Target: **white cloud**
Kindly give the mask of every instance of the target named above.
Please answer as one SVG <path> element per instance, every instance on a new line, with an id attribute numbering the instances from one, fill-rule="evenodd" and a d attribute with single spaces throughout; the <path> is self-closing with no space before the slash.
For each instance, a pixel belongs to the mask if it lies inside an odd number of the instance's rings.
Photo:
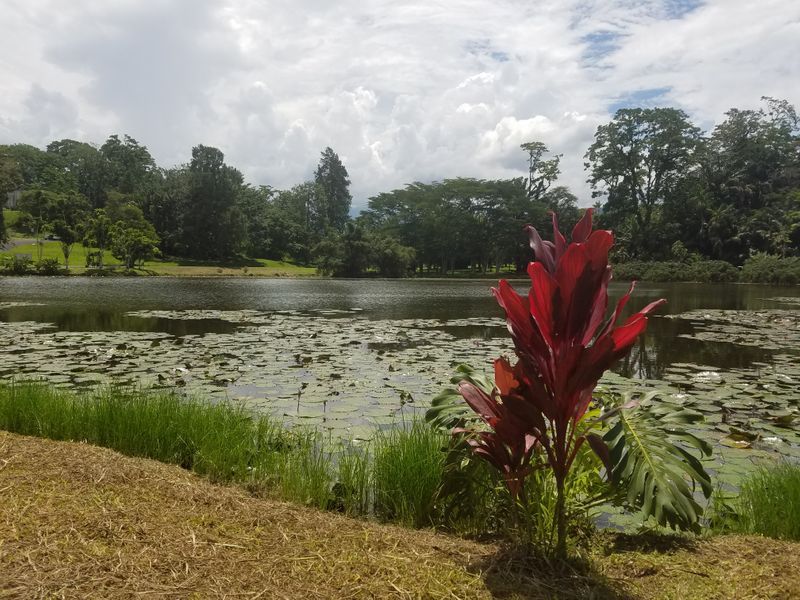
<path id="1" fill-rule="evenodd" d="M 794 0 L 708 0 L 569 0 L 558 2 L 503 0 L 450 0 L 447 4 L 389 0 L 327 2 L 320 0 L 152 0 L 147 2 L 90 0 L 8 0 L 4 5 L 4 34 L 0 39 L 0 142 L 25 142 L 43 146 L 54 138 L 71 137 L 100 143 L 112 132 L 129 133 L 148 146 L 162 165 L 184 162 L 197 142 L 220 147 L 251 183 L 287 187 L 310 177 L 323 147 L 334 147 L 350 171 L 356 207 L 363 207 L 369 195 L 413 181 L 457 176 L 500 177 L 523 175 L 526 160 L 518 144 L 537 138 L 562 155 L 563 179 L 588 204 L 583 158 L 597 125 L 607 121 L 614 104 L 646 97 L 683 108 L 700 124 L 707 127 L 720 120 L 728 107 L 754 107 L 762 94 L 785 98 L 800 106 L 800 5 Z"/>

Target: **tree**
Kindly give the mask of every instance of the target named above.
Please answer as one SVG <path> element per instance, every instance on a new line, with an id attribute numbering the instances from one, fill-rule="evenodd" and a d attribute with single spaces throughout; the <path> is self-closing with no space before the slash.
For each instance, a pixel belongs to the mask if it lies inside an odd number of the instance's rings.
<path id="1" fill-rule="evenodd" d="M 343 232 L 331 231 L 313 250 L 319 271 L 324 274 L 339 277 L 359 277 L 363 275 L 371 262 L 372 250 L 370 242 L 367 238 L 362 227 L 354 223 L 347 223 Z"/>
<path id="2" fill-rule="evenodd" d="M 133 269 L 139 263 L 157 254 L 159 240 L 155 230 L 150 223 L 144 222 L 138 225 L 123 221 L 119 221 L 111 227 L 111 250 L 114 257 L 122 260 L 126 269 Z"/>
<path id="3" fill-rule="evenodd" d="M 37 261 L 41 261 L 42 257 L 43 245 L 42 239 L 46 231 L 50 226 L 50 207 L 55 201 L 58 195 L 52 192 L 40 190 L 31 190 L 23 192 L 18 204 L 18 208 L 24 213 L 22 221 L 34 237 L 37 250 Z"/>
<path id="4" fill-rule="evenodd" d="M 396 238 L 379 234 L 373 234 L 369 236 L 372 259 L 380 275 L 384 277 L 395 278 L 405 277 L 412 268 L 417 255 L 412 247 L 402 245 Z"/>
<path id="5" fill-rule="evenodd" d="M 121 141 L 118 135 L 111 135 L 101 147 L 100 151 L 107 162 L 108 167 L 108 182 L 110 186 L 123 193 L 129 194 L 138 192 L 143 185 L 149 173 L 155 169 L 155 162 L 146 147 L 140 144 L 130 136 L 125 135 Z"/>
<path id="6" fill-rule="evenodd" d="M 528 154 L 528 175 L 526 189 L 529 198 L 536 200 L 540 200 L 544 194 L 558 177 L 560 173 L 560 169 L 559 165 L 562 155 L 556 155 L 550 159 L 544 159 L 543 156 L 549 153 L 548 147 L 541 142 L 533 141 L 521 144 L 520 148 Z"/>
<path id="7" fill-rule="evenodd" d="M 158 169 L 150 174 L 136 199 L 146 219 L 152 223 L 160 240 L 160 248 L 165 255 L 175 255 L 183 253 L 183 220 L 185 211 L 188 210 L 190 191 L 190 174 L 187 167 L 178 167 L 170 169 Z"/>
<path id="8" fill-rule="evenodd" d="M 56 195 L 49 207 L 49 218 L 52 229 L 59 240 L 65 263 L 65 268 L 69 271 L 69 259 L 74 244 L 83 238 L 82 225 L 89 208 L 88 201 L 82 196 L 76 193 Z"/>
<path id="9" fill-rule="evenodd" d="M 601 215 L 603 226 L 614 228 L 625 243 L 630 254 L 656 257 L 665 247 L 660 234 L 660 209 L 673 195 L 683 180 L 697 166 L 697 150 L 701 142 L 700 130 L 691 123 L 683 111 L 673 108 L 619 109 L 610 123 L 598 127 L 594 142 L 588 150 L 586 167 L 590 169 L 589 181 L 596 197 L 605 197 Z"/>
<path id="10" fill-rule="evenodd" d="M 246 237 L 245 250 L 248 256 L 255 257 L 267 257 L 275 254 L 273 237 L 281 237 L 275 230 L 276 212 L 273 200 L 277 192 L 268 186 L 261 186 L 257 187 L 245 186 L 241 191 L 239 198 L 239 204 L 246 223 Z"/>
<path id="11" fill-rule="evenodd" d="M 109 246 L 111 241 L 111 233 L 112 223 L 104 209 L 95 209 L 88 221 L 84 236 L 85 243 L 98 248 L 98 261 L 97 266 L 103 270 L 104 255 L 105 251 Z"/>
<path id="12" fill-rule="evenodd" d="M 715 128 L 700 159 L 702 168 L 700 185 L 705 197 L 705 221 L 707 225 L 709 246 L 707 250 L 712 256 L 740 264 L 753 252 L 760 251 L 783 254 L 789 251 L 794 207 L 792 192 L 800 187 L 800 135 L 797 112 L 788 102 L 764 97 L 765 106 L 757 110 L 730 109 L 726 114 L 726 119 Z"/>
<path id="13" fill-rule="evenodd" d="M 8 241 L 3 210 L 6 204 L 8 193 L 18 189 L 22 182 L 22 177 L 16 162 L 9 154 L 0 148 L 0 246 Z"/>
<path id="14" fill-rule="evenodd" d="M 0 146 L 0 151 L 13 159 L 17 166 L 22 179 L 20 189 L 26 190 L 41 189 L 57 193 L 65 193 L 77 191 L 77 183 L 74 175 L 66 169 L 61 158 L 57 155 L 45 152 L 33 146 L 25 144 L 15 144 L 6 146 Z"/>
<path id="15" fill-rule="evenodd" d="M 320 186 L 324 193 L 325 204 L 320 211 L 320 220 L 328 227 L 341 231 L 348 220 L 352 197 L 349 191 L 350 182 L 347 170 L 337 155 L 329 146 L 321 154 L 321 158 L 315 174 L 315 183 Z"/>
<path id="16" fill-rule="evenodd" d="M 100 208 L 104 206 L 106 201 L 106 188 L 109 183 L 109 164 L 103 154 L 96 148 L 89 144 L 69 139 L 63 139 L 49 143 L 46 152 L 59 157 L 61 166 L 75 179 L 78 192 L 84 195 L 89 201 L 93 208 Z"/>
<path id="17" fill-rule="evenodd" d="M 239 171 L 225 164 L 223 153 L 216 148 L 199 145 L 192 149 L 192 158 L 188 171 L 188 195 L 185 204 L 182 208 L 182 249 L 189 256 L 196 258 L 212 258 L 221 259 L 230 257 L 240 250 L 245 241 L 245 222 L 237 203 L 244 178 Z"/>

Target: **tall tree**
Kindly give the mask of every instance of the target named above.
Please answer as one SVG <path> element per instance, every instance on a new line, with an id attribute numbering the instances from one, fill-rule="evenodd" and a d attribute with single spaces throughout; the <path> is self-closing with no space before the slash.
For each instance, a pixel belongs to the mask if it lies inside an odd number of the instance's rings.
<path id="1" fill-rule="evenodd" d="M 665 201 L 673 195 L 685 177 L 697 165 L 697 150 L 701 140 L 700 130 L 690 122 L 684 111 L 672 108 L 632 109 L 619 109 L 610 123 L 598 127 L 595 138 L 586 155 L 594 197 L 605 197 L 601 219 L 603 225 L 611 227 L 620 233 L 629 253 L 635 256 L 650 257 L 658 256 L 664 246 L 659 234 L 660 211 Z"/>
<path id="2" fill-rule="evenodd" d="M 240 250 L 245 240 L 245 225 L 243 217 L 238 207 L 237 201 L 243 181 L 241 173 L 234 168 L 225 164 L 223 154 L 219 149 L 201 145 L 192 148 L 192 158 L 188 169 L 189 179 L 188 202 L 183 209 L 182 228 L 182 245 L 188 256 L 199 258 L 228 258 Z"/>
<path id="3" fill-rule="evenodd" d="M 315 174 L 315 182 L 323 189 L 326 204 L 320 212 L 326 225 L 335 229 L 341 231 L 349 219 L 349 214 L 352 198 L 349 190 L 350 182 L 347 170 L 337 155 L 329 146 L 321 154 L 321 158 Z"/>
<path id="4" fill-rule="evenodd" d="M 526 189 L 529 198 L 536 200 L 540 200 L 560 174 L 560 160 L 563 155 L 556 155 L 549 159 L 545 159 L 544 156 L 549 153 L 549 149 L 544 143 L 537 141 L 533 141 L 521 144 L 520 148 L 528 154 L 528 173 Z"/>

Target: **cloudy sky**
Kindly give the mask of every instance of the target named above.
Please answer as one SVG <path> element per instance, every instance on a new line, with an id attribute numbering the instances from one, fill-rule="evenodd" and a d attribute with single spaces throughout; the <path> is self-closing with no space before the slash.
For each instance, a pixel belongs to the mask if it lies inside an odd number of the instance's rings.
<path id="1" fill-rule="evenodd" d="M 284 188 L 310 178 L 322 148 L 330 145 L 344 161 L 351 175 L 355 208 L 363 208 L 369 195 L 408 183 L 462 175 L 489 178 L 522 175 L 526 160 L 518 144 L 539 139 L 564 156 L 562 182 L 572 188 L 586 206 L 590 201 L 582 159 L 596 128 L 622 106 L 677 106 L 687 111 L 699 126 L 710 129 L 730 107 L 756 107 L 762 94 L 787 99 L 800 108 L 800 0 L 791 0 L 311 0 L 4 0 L 0 13 L 0 143 L 24 142 L 40 146 L 65 137 L 100 143 L 111 133 L 128 133 L 147 146 L 162 167 L 187 162 L 193 144 L 217 145 L 250 182 Z"/>

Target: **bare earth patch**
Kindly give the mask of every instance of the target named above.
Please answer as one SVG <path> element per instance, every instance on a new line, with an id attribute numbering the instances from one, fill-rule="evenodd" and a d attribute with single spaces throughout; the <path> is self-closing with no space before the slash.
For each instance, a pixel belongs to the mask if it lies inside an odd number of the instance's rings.
<path id="1" fill-rule="evenodd" d="M 246 598 L 518 598 L 787 598 L 800 596 L 800 544 L 731 536 L 693 541 L 604 535 L 588 562 L 554 573 L 544 566 L 506 554 L 495 545 L 481 544 L 431 532 L 381 525 L 251 496 L 240 488 L 216 486 L 186 471 L 149 460 L 124 457 L 112 451 L 82 444 L 47 441 L 0 432 L 0 597 L 165 598 L 241 597 Z"/>

